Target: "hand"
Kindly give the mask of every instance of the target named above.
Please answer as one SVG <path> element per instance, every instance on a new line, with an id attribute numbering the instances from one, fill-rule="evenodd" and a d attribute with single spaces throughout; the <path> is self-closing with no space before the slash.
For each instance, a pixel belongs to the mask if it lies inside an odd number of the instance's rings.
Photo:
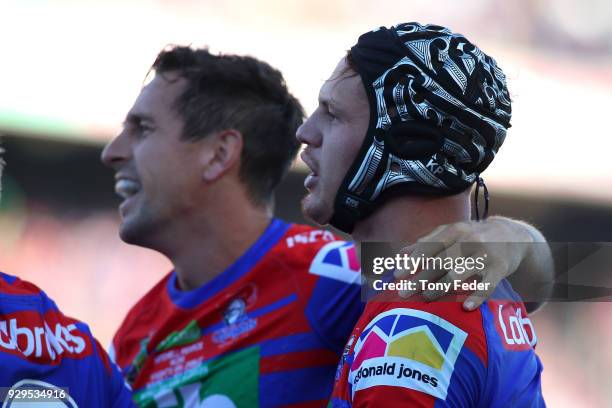
<path id="1" fill-rule="evenodd" d="M 426 280 L 430 282 L 452 283 L 456 280 L 462 281 L 480 276 L 481 282 L 489 285 L 483 285 L 486 289 L 474 291 L 464 302 L 463 307 L 467 310 L 475 310 L 491 295 L 499 283 L 517 270 L 523 261 L 529 254 L 531 245 L 525 245 L 534 241 L 533 237 L 527 225 L 520 222 L 501 217 L 493 217 L 481 222 L 463 222 L 441 226 L 402 251 L 414 256 L 450 258 L 469 257 L 475 258 L 484 257 L 486 266 L 483 270 L 471 269 L 465 269 L 464 271 L 431 269 L 423 270 L 417 275 L 412 275 L 412 280 Z M 444 295 L 454 293 L 454 291 L 427 290 L 422 294 L 426 301 L 432 301 Z M 407 297 L 420 293 L 420 284 L 415 291 L 400 291 L 400 296 Z M 408 272 L 399 270 L 395 272 L 395 278 L 407 278 Z"/>

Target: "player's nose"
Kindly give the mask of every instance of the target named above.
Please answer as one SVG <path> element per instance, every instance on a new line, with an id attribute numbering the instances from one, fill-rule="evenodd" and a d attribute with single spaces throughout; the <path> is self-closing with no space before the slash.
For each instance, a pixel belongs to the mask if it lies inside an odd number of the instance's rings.
<path id="1" fill-rule="evenodd" d="M 311 146 L 319 146 L 321 142 L 321 135 L 316 125 L 315 120 L 311 115 L 298 129 L 296 133 L 296 137 L 300 143 L 305 144 Z"/>
<path id="2" fill-rule="evenodd" d="M 101 154 L 101 159 L 102 163 L 111 168 L 116 168 L 120 163 L 124 162 L 129 158 L 130 154 L 130 150 L 127 141 L 127 137 L 124 130 L 106 145 Z"/>

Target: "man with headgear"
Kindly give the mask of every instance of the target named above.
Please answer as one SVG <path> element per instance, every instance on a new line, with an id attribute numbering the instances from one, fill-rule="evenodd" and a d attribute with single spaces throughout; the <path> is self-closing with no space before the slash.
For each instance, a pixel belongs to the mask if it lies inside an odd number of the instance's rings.
<path id="1" fill-rule="evenodd" d="M 93 336 L 87 325 L 63 314 L 52 299 L 36 286 L 15 276 L 0 272 L 0 399 L 3 407 L 16 406 L 35 406 L 41 404 L 45 406 L 74 408 L 78 407 L 111 408 L 134 407 L 131 394 L 117 368 L 110 360 L 106 352 Z M 2 158 L 4 148 L 0 147 L 0 194 L 2 170 L 5 164 Z"/>
<path id="2" fill-rule="evenodd" d="M 124 241 L 156 250 L 169 257 L 175 268 L 132 307 L 113 340 L 113 355 L 132 387 L 137 404 L 141 406 L 324 406 L 328 401 L 338 361 L 346 340 L 363 309 L 360 299 L 359 264 L 353 243 L 339 241 L 331 232 L 303 225 L 291 224 L 272 217 L 274 190 L 286 172 L 300 147 L 294 135 L 303 118 L 300 104 L 288 91 L 281 74 L 264 62 L 245 56 L 211 54 L 208 50 L 177 46 L 161 51 L 153 65 L 154 77 L 143 89 L 127 115 L 122 132 L 106 146 L 101 159 L 116 172 L 116 191 L 122 198 L 120 235 Z M 487 224 L 478 234 L 485 237 L 513 221 Z M 520 253 L 518 258 L 529 262 L 530 254 Z M 520 239 L 521 230 L 507 239 Z"/>
<path id="3" fill-rule="evenodd" d="M 298 139 L 307 146 L 302 156 L 313 172 L 304 183 L 309 192 L 303 203 L 305 213 L 320 224 L 329 223 L 351 234 L 356 241 L 415 242 L 443 224 L 469 222 L 471 213 L 469 194 L 473 184 L 483 185 L 480 175 L 494 159 L 510 126 L 511 104 L 504 74 L 495 61 L 461 35 L 439 26 L 408 23 L 367 32 L 339 63 L 331 77 L 321 88 L 318 108 L 297 132 Z M 523 304 L 507 282 L 503 281 L 490 298 L 474 312 L 466 312 L 458 302 L 421 302 L 418 297 L 403 301 L 399 298 L 370 299 L 347 343 L 337 373 L 331 406 L 437 406 L 543 406 L 540 383 L 542 366 L 534 351 L 536 335 Z"/>

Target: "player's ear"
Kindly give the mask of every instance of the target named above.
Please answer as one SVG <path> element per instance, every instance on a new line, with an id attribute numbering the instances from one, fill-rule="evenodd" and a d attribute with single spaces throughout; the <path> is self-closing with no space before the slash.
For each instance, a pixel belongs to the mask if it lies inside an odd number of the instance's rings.
<path id="1" fill-rule="evenodd" d="M 207 136 L 206 150 L 202 152 L 203 177 L 207 181 L 214 181 L 230 170 L 236 167 L 239 163 L 240 158 L 243 146 L 243 136 L 237 129 L 226 129 Z"/>

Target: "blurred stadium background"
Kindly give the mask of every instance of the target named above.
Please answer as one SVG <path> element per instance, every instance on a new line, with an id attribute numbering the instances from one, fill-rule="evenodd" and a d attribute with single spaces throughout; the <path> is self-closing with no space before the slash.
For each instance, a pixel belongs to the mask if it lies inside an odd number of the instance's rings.
<path id="1" fill-rule="evenodd" d="M 157 52 L 167 44 L 192 44 L 218 51 L 256 55 L 282 70 L 292 91 L 300 98 L 309 114 L 315 108 L 318 89 L 343 54 L 354 42 L 357 34 L 378 26 L 413 20 L 442 24 L 463 33 L 495 57 L 507 73 L 514 102 L 513 127 L 495 163 L 485 176 L 492 193 L 493 212 L 527 220 L 538 226 L 551 241 L 612 241 L 612 140 L 609 122 L 612 103 L 612 3 L 605 0 L 424 1 L 306 0 L 213 1 L 179 0 L 137 1 L 0 0 L 0 129 L 8 163 L 0 219 L 0 269 L 35 282 L 53 296 L 65 312 L 88 322 L 102 342 L 107 345 L 127 309 L 170 269 L 170 263 L 157 253 L 123 244 L 116 235 L 118 220 L 112 174 L 99 163 L 100 148 L 117 132 Z M 534 317 L 539 337 L 538 351 L 544 363 L 543 388 L 550 407 L 612 407 L 612 347 L 611 303 L 551 303 Z M 304 167 L 298 162 L 278 192 L 277 211 L 281 217 L 302 222 L 298 204 L 303 194 Z"/>

